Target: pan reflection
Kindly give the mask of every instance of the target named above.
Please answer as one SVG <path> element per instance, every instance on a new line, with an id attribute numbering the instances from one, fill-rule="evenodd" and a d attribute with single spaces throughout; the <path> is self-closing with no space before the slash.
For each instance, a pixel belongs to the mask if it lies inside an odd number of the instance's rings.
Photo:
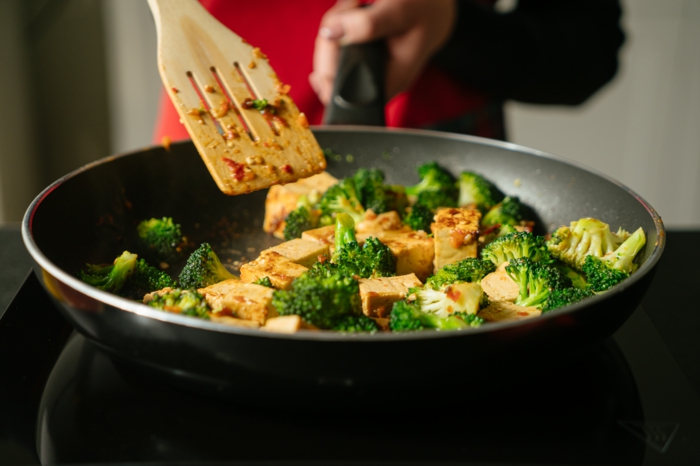
<path id="1" fill-rule="evenodd" d="M 632 374 L 616 344 L 611 340 L 564 362 L 550 363 L 475 383 L 473 378 L 459 376 L 469 373 L 470 365 L 489 363 L 454 357 L 454 374 L 435 379 L 379 385 L 365 385 L 332 383 L 315 385 L 264 378 L 243 372 L 231 385 L 218 388 L 201 380 L 168 377 L 165 381 L 178 381 L 179 388 L 164 383 L 150 371 L 141 371 L 114 361 L 90 342 L 77 334 L 66 346 L 49 379 L 40 406 L 38 442 L 42 463 L 185 461 L 279 461 L 424 462 L 457 461 L 521 463 L 642 464 L 645 446 L 619 426 L 618 420 L 643 419 L 641 403 Z M 534 357 L 529 354 L 519 354 L 520 359 Z"/>

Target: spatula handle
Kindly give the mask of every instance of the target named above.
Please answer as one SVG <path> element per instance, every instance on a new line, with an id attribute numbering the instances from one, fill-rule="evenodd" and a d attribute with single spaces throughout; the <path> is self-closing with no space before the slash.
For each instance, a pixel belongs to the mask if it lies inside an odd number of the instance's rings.
<path id="1" fill-rule="evenodd" d="M 334 83 L 331 99 L 325 110 L 323 122 L 328 125 L 339 124 L 351 124 L 384 126 L 386 49 L 384 41 L 376 41 L 368 43 L 347 45 L 341 48 L 340 52 L 338 69 Z"/>

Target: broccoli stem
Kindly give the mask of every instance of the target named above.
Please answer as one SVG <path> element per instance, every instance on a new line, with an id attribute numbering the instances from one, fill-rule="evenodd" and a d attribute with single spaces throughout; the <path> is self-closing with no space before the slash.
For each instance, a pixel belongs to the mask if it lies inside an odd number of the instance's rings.
<path id="1" fill-rule="evenodd" d="M 346 213 L 340 213 L 336 215 L 335 236 L 335 252 L 339 251 L 345 245 L 352 241 L 356 242 L 355 229 L 355 225 L 354 221 L 350 215 Z"/>

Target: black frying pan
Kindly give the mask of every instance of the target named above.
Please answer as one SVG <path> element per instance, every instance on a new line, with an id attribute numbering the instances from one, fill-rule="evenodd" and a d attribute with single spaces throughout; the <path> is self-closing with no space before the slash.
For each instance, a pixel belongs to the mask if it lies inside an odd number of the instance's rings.
<path id="1" fill-rule="evenodd" d="M 280 242 L 262 232 L 265 191 L 230 198 L 219 192 L 191 143 L 174 144 L 169 152 L 159 147 L 106 158 L 69 174 L 48 187 L 30 206 L 23 221 L 23 239 L 34 261 L 38 277 L 62 311 L 79 332 L 109 352 L 135 364 L 193 382 L 195 386 L 222 387 L 246 372 L 282 378 L 344 385 L 402 379 L 453 370 L 472 371 L 475 377 L 509 365 L 570 354 L 613 334 L 638 305 L 650 283 L 665 240 L 663 224 L 653 208 L 633 192 L 614 181 L 556 157 L 516 145 L 460 135 L 422 131 L 358 127 L 314 128 L 319 144 L 341 154 L 352 154 L 352 161 L 329 162 L 329 172 L 338 177 L 347 176 L 359 167 L 377 167 L 385 170 L 390 183 L 412 184 L 417 182 L 416 165 L 435 159 L 455 173 L 468 169 L 479 172 L 497 184 L 506 194 L 516 195 L 537 214 L 540 234 L 584 216 L 594 216 L 617 227 L 633 230 L 641 226 L 647 234 L 647 247 L 641 252 L 643 264 L 631 278 L 609 292 L 543 317 L 516 323 L 489 324 L 470 331 L 361 335 L 305 331 L 292 335 L 280 335 L 229 326 L 163 312 L 92 288 L 74 277 L 85 262 L 107 262 L 126 249 L 139 250 L 132 236 L 135 224 L 144 218 L 172 216 L 196 242 L 209 241 L 223 259 L 254 259 L 259 251 Z"/>

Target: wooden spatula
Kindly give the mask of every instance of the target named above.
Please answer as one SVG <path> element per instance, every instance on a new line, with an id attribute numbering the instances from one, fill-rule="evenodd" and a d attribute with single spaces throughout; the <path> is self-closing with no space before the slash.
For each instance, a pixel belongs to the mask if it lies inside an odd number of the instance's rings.
<path id="1" fill-rule="evenodd" d="M 185 126 L 216 183 L 223 192 L 231 196 L 297 180 L 324 171 L 326 164 L 324 154 L 308 127 L 308 121 L 288 96 L 289 87 L 281 83 L 262 51 L 254 47 L 213 18 L 196 0 L 148 0 L 156 23 L 158 38 L 158 63 L 162 81 Z"/>

